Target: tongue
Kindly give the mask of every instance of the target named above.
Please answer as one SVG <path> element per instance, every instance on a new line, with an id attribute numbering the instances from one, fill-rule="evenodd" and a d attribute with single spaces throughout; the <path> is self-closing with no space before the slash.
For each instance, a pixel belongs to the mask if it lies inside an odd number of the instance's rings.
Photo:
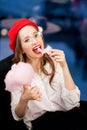
<path id="1" fill-rule="evenodd" d="M 33 51 L 37 54 L 43 53 L 39 50 L 42 50 L 39 48 L 37 49 L 36 49 Z"/>

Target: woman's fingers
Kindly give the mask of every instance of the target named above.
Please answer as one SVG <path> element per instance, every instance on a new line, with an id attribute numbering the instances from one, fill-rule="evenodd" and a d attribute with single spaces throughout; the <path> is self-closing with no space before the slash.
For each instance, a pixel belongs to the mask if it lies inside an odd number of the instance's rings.
<path id="1" fill-rule="evenodd" d="M 66 65 L 66 61 L 64 51 L 56 49 L 51 49 L 50 52 L 50 56 L 53 57 L 53 58 L 55 61 L 60 63 L 61 67 L 64 67 Z"/>
<path id="2" fill-rule="evenodd" d="M 38 87 L 32 87 L 31 90 L 31 92 L 34 98 L 38 100 L 42 99 L 41 98 L 41 93 Z"/>

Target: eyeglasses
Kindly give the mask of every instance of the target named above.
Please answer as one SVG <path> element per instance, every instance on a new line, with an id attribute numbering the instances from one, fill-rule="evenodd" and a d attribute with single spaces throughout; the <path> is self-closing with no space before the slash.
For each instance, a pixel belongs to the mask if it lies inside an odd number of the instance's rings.
<path id="1" fill-rule="evenodd" d="M 35 33 L 33 37 L 27 37 L 24 41 L 25 43 L 32 44 L 36 42 L 39 38 L 42 38 L 43 34 L 42 36 L 42 32 L 38 32 L 36 33 Z"/>

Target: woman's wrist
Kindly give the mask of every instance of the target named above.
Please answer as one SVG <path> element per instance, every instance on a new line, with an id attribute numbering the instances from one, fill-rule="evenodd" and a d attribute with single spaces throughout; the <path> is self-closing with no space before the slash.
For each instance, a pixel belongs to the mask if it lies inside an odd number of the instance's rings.
<path id="1" fill-rule="evenodd" d="M 20 103 L 25 104 L 27 104 L 29 100 L 25 98 L 22 96 L 21 95 L 20 102 Z"/>

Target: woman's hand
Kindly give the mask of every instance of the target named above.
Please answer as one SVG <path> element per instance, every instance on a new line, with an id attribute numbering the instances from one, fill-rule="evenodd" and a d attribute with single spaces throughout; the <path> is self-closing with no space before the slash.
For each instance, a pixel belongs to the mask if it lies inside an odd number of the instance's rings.
<path id="1" fill-rule="evenodd" d="M 64 67 L 66 65 L 66 61 L 64 52 L 62 50 L 52 49 L 50 51 L 50 56 L 54 58 L 55 61 L 60 63 L 61 67 Z"/>
<path id="2" fill-rule="evenodd" d="M 18 117 L 23 118 L 25 114 L 27 106 L 28 101 L 31 100 L 39 100 L 37 101 L 41 100 L 41 95 L 40 91 L 38 87 L 32 87 L 32 88 L 28 85 L 23 85 L 23 91 L 20 99 L 19 102 L 15 108 L 15 113 L 16 113 Z"/>
<path id="3" fill-rule="evenodd" d="M 37 101 L 41 100 L 41 93 L 38 87 L 35 86 L 33 87 L 27 85 L 23 85 L 23 92 L 21 97 L 22 99 L 23 100 L 27 102 L 30 100 L 39 100 Z"/>

